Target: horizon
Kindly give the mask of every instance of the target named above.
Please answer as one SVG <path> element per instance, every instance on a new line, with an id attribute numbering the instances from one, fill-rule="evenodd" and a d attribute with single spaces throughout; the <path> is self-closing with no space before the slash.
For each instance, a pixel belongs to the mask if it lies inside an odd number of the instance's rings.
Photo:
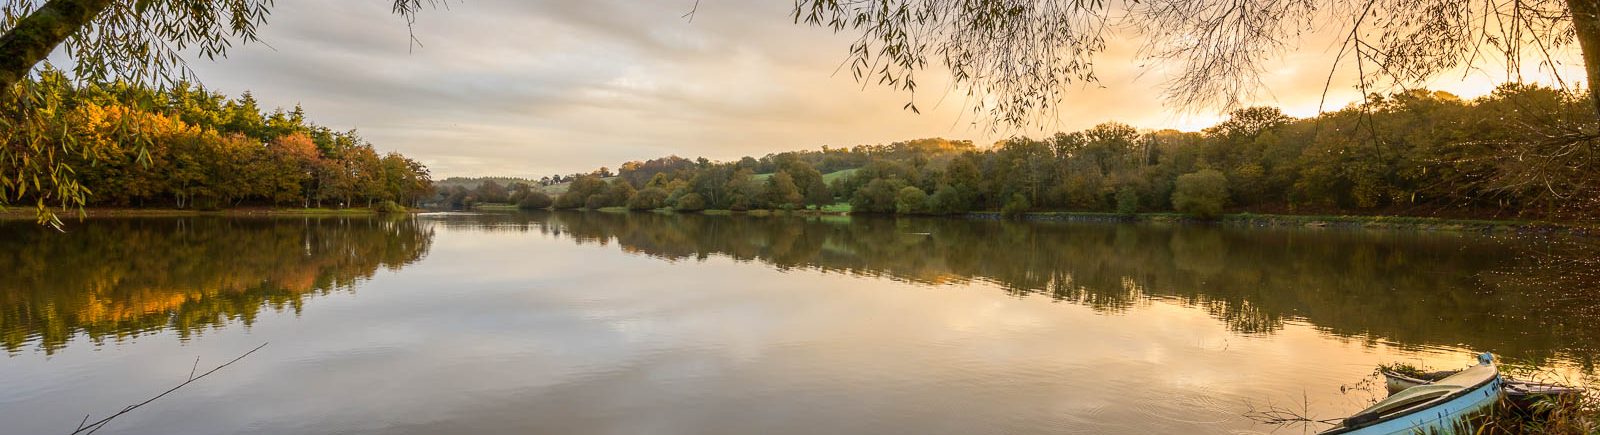
<path id="1" fill-rule="evenodd" d="M 849 45 L 848 36 L 792 23 L 787 2 L 705 3 L 686 19 L 692 0 L 633 7 L 613 0 L 579 6 L 494 0 L 466 2 L 420 14 L 413 30 L 420 44 L 412 46 L 406 23 L 386 13 L 384 4 L 303 4 L 307 0 L 286 0 L 261 30 L 262 43 L 239 46 L 225 59 L 189 63 L 206 88 L 234 96 L 250 90 L 264 108 L 303 106 L 313 121 L 337 130 L 357 129 L 380 150 L 401 152 L 426 164 L 437 178 L 498 176 L 525 177 L 575 173 L 671 155 L 725 161 L 789 151 L 876 144 L 935 137 L 987 145 L 1012 136 L 1040 137 L 1117 121 L 1144 130 L 1198 131 L 1227 117 L 1221 108 L 1188 113 L 1171 109 L 1160 98 L 1165 65 L 1146 67 L 1128 42 L 1117 38 L 1096 61 L 1100 82 L 1075 84 L 1054 116 L 1042 117 L 1025 131 L 992 132 L 964 108 L 964 96 L 949 87 L 943 70 L 923 72 L 924 91 L 914 96 L 923 113 L 901 109 L 910 95 L 858 82 L 839 68 Z M 1328 26 L 1306 37 L 1299 50 L 1275 57 L 1260 93 L 1240 106 L 1276 106 L 1291 117 L 1304 118 L 1345 107 L 1359 100 L 1350 67 L 1336 71 L 1323 99 L 1338 26 Z M 1473 70 L 1442 73 L 1418 87 L 1449 92 L 1469 101 L 1508 81 L 1487 62 Z M 1559 81 L 1545 65 L 1523 65 L 1521 81 L 1566 89 L 1582 87 L 1581 63 L 1558 65 Z M 1372 88 L 1385 94 L 1400 88 Z"/>

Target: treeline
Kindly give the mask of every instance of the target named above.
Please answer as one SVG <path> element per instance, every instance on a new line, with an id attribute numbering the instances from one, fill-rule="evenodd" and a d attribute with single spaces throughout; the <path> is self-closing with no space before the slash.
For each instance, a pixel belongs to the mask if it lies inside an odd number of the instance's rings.
<path id="1" fill-rule="evenodd" d="M 73 180 L 84 190 L 87 205 L 144 206 L 213 209 L 247 204 L 334 207 L 371 206 L 383 200 L 409 205 L 433 195 L 430 174 L 423 164 L 397 153 L 380 154 L 353 130 L 340 132 L 308 122 L 302 109 L 264 111 L 248 91 L 235 99 L 182 82 L 162 90 L 124 83 L 72 83 L 58 71 L 48 70 L 25 85 L 33 92 L 28 104 L 51 106 L 55 115 L 47 119 L 25 117 L 26 109 L 13 106 L 0 115 L 12 129 L 2 134 L 6 147 L 31 147 L 66 142 L 64 149 L 76 151 L 69 156 L 55 156 L 58 163 L 72 169 Z M 0 160 L 0 174 L 25 176 L 30 172 L 25 153 L 13 153 Z M 18 202 L 28 202 L 40 187 L 24 183 L 6 183 L 11 191 L 0 193 Z"/>
<path id="2" fill-rule="evenodd" d="M 944 214 L 983 210 L 1009 211 L 1061 210 L 1128 213 L 1174 211 L 1209 217 L 1225 211 L 1572 218 L 1600 215 L 1600 147 L 1596 146 L 1591 110 L 1579 95 L 1544 87 L 1508 84 L 1481 98 L 1465 100 L 1444 92 L 1416 91 L 1370 96 L 1368 101 L 1312 118 L 1293 118 L 1274 108 L 1260 107 L 1233 111 L 1228 120 L 1200 132 L 1142 131 L 1116 122 L 1042 139 L 1019 137 L 980 150 L 969 142 L 929 139 L 883 145 L 782 153 L 725 163 L 672 157 L 623 164 L 613 178 L 601 173 L 575 175 L 552 205 L 557 208 L 626 207 L 639 210 L 667 207 L 687 211 L 706 209 L 792 209 L 848 202 L 855 213 Z"/>

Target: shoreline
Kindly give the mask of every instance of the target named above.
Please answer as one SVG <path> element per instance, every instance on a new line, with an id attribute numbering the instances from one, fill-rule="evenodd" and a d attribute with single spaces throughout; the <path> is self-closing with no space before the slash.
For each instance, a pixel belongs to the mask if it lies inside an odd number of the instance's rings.
<path id="1" fill-rule="evenodd" d="M 1479 233 L 1488 234 L 1559 233 L 1583 236 L 1600 236 L 1600 228 L 1584 224 L 1541 221 L 1463 219 L 1399 216 L 1322 215 L 1291 215 L 1244 213 L 1225 214 L 1215 220 L 1202 220 L 1178 213 L 1141 213 L 1132 215 L 1090 212 L 1029 212 L 1017 218 L 1021 220 L 1041 222 L 1068 222 L 1209 224 L 1236 227 L 1268 228 L 1352 229 Z M 962 217 L 985 220 L 999 220 L 1006 219 L 998 212 L 969 212 Z"/>
<path id="2" fill-rule="evenodd" d="M 1600 227 L 1586 224 L 1527 220 L 1506 220 L 1460 219 L 1404 216 L 1318 215 L 1292 215 L 1245 213 L 1226 214 L 1214 220 L 1204 220 L 1173 212 L 1141 213 L 1130 215 L 1101 212 L 1044 211 L 1026 213 L 1014 219 L 1033 222 L 1135 223 L 1217 225 L 1234 227 L 1383 230 L 1496 234 L 1564 234 L 1588 237 L 1600 236 Z M 803 210 L 776 211 L 768 210 L 734 211 L 717 209 L 686 213 L 663 209 L 644 211 L 633 211 L 620 207 L 608 207 L 594 210 L 575 209 L 569 211 L 591 211 L 607 213 L 630 213 L 701 214 L 719 216 L 785 217 L 849 216 L 857 213 L 833 211 Z M 948 215 L 924 215 L 860 214 L 866 216 L 925 218 L 946 218 L 984 220 L 1006 220 L 1002 213 L 993 211 L 980 211 Z"/>
<path id="3" fill-rule="evenodd" d="M 78 210 L 51 210 L 64 221 L 80 218 L 157 217 L 230 216 L 235 217 L 298 216 L 374 216 L 378 214 L 375 210 L 364 208 L 329 209 L 323 208 L 245 208 L 214 210 L 177 209 L 163 208 L 95 208 L 85 207 L 80 215 Z M 9 207 L 0 211 L 0 221 L 17 220 L 32 220 L 37 216 L 33 207 Z"/>
<path id="4" fill-rule="evenodd" d="M 1043 222 L 1202 224 L 1259 228 L 1305 228 L 1395 230 L 1499 234 L 1557 233 L 1591 237 L 1600 235 L 1600 226 L 1588 224 L 1524 220 L 1496 220 L 1393 216 L 1331 215 L 1295 215 L 1242 213 L 1226 214 L 1215 220 L 1202 220 L 1174 212 L 1141 213 L 1130 215 L 1100 212 L 1044 211 L 1026 213 L 1014 219 L 1024 221 Z M 379 214 L 375 210 L 364 208 L 329 209 L 325 208 L 271 208 L 259 207 L 211 210 L 156 208 L 112 208 L 82 208 L 83 218 L 221 216 L 232 217 L 282 217 L 375 216 Z M 637 211 L 621 207 L 606 207 L 594 210 L 577 209 L 572 211 L 592 211 L 606 213 L 624 213 L 700 214 L 718 216 L 783 217 L 843 217 L 857 214 L 842 210 L 761 210 L 739 211 L 711 209 L 688 213 L 664 209 Z M 976 211 L 949 215 L 861 215 L 924 218 L 947 218 L 985 220 L 1007 220 L 999 211 Z M 10 207 L 0 211 L 0 221 L 31 220 L 36 217 L 32 207 Z M 488 211 L 519 211 L 515 205 L 485 204 L 473 208 Z M 57 215 L 64 220 L 79 218 L 78 210 L 56 211 Z"/>

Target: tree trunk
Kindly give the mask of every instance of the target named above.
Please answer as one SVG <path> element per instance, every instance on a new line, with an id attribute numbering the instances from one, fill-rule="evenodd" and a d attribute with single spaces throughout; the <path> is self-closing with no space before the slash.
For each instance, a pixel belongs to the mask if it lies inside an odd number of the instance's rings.
<path id="1" fill-rule="evenodd" d="M 111 4 L 113 0 L 50 0 L 35 11 L 17 22 L 15 27 L 0 37 L 0 93 L 8 92 L 12 85 L 26 77 L 35 65 L 46 58 L 56 47 L 90 22 Z"/>
<path id="2" fill-rule="evenodd" d="M 1586 72 L 1588 93 L 1597 115 L 1600 118 L 1600 0 L 1568 0 L 1569 9 L 1573 17 L 1575 34 L 1581 48 Z"/>

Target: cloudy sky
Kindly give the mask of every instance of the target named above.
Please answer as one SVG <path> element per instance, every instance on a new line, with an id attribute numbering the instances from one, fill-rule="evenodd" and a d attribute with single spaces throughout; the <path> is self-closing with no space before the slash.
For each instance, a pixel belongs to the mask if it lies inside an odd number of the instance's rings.
<path id="1" fill-rule="evenodd" d="M 942 98 L 949 83 L 930 74 L 917 97 L 922 115 L 901 110 L 907 95 L 854 82 L 847 71 L 835 74 L 849 47 L 849 37 L 795 24 L 789 16 L 792 0 L 703 0 L 692 21 L 681 18 L 695 0 L 597 1 L 466 0 L 420 15 L 414 31 L 422 46 L 411 46 L 404 20 L 388 11 L 392 0 L 279 0 L 261 36 L 265 43 L 236 48 L 227 59 L 191 63 L 206 85 L 231 95 L 250 89 L 267 107 L 303 105 L 315 122 L 337 129 L 357 128 L 382 150 L 396 150 L 427 163 L 436 177 L 485 175 L 538 176 L 579 171 L 672 154 L 721 160 L 788 150 L 873 143 L 938 136 L 988 143 L 1001 137 L 973 125 L 959 94 Z M 1162 72 L 1133 56 L 1134 46 L 1113 44 L 1097 63 L 1100 82 L 1073 90 L 1056 119 L 1033 133 L 1078 129 L 1114 119 L 1139 127 L 1197 130 L 1218 120 L 1216 112 L 1178 113 L 1163 106 L 1159 90 Z M 1315 114 L 1336 47 L 1331 32 L 1310 36 L 1302 46 L 1277 60 L 1257 103 L 1275 105 L 1301 117 Z M 1503 74 L 1483 71 L 1443 76 L 1429 86 L 1468 96 L 1483 95 Z M 1339 80 L 1326 106 L 1337 109 L 1356 97 L 1349 80 Z"/>

